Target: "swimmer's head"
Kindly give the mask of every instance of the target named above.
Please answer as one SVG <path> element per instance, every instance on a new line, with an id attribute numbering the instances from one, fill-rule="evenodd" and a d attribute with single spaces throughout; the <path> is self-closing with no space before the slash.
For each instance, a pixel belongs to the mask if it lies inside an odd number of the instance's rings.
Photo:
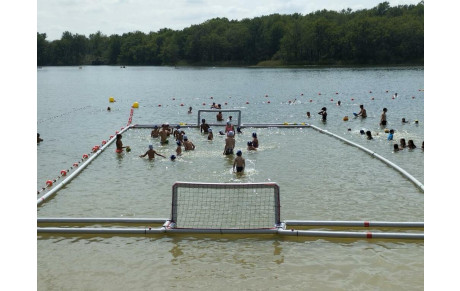
<path id="1" fill-rule="evenodd" d="M 364 106 L 362 105 L 359 106 L 362 110 Z"/>
<path id="2" fill-rule="evenodd" d="M 176 156 L 175 155 L 171 155 L 170 158 L 171 160 L 175 160 L 176 158 Z"/>
<path id="3" fill-rule="evenodd" d="M 176 128 L 179 129 L 180 127 L 180 125 L 177 125 Z"/>
<path id="4" fill-rule="evenodd" d="M 415 120 L 415 123 L 418 124 L 418 120 Z"/>
<path id="5" fill-rule="evenodd" d="M 383 108 L 383 111 L 386 112 L 387 112 L 387 108 Z"/>
<path id="6" fill-rule="evenodd" d="M 185 135 L 183 138 L 184 141 L 187 141 L 188 139 L 187 135 L 186 137 Z"/>
<path id="7" fill-rule="evenodd" d="M 238 155 L 236 156 L 242 156 L 242 154 L 241 150 L 238 150 L 236 154 Z"/>
<path id="8" fill-rule="evenodd" d="M 391 128 L 389 132 L 391 133 L 389 134 L 394 134 L 394 130 L 392 129 Z"/>
<path id="9" fill-rule="evenodd" d="M 200 120 L 203 122 L 201 123 L 205 123 L 205 119 Z"/>
<path id="10" fill-rule="evenodd" d="M 233 137 L 234 136 L 234 132 L 233 131 L 229 131 L 228 134 L 228 136 Z"/>
<path id="11" fill-rule="evenodd" d="M 153 149 L 153 145 L 149 145 L 149 147 L 148 145 L 149 149 L 153 150 L 151 149 Z"/>
<path id="12" fill-rule="evenodd" d="M 327 110 L 326 107 L 322 107 L 322 109 L 320 110 L 326 111 Z"/>
<path id="13" fill-rule="evenodd" d="M 365 134 L 365 131 L 364 130 L 360 130 L 360 134 L 363 135 Z"/>
<path id="14" fill-rule="evenodd" d="M 117 134 L 116 137 L 117 139 L 121 139 L 122 137 L 122 135 L 121 134 Z"/>
<path id="15" fill-rule="evenodd" d="M 209 133 L 212 133 L 212 129 L 210 127 L 208 130 Z"/>
<path id="16" fill-rule="evenodd" d="M 155 124 L 154 129 L 157 129 L 159 127 L 156 125 Z"/>
<path id="17" fill-rule="evenodd" d="M 181 146 L 181 142 L 179 141 L 178 141 L 175 143 L 179 146 Z"/>
<path id="18" fill-rule="evenodd" d="M 348 131 L 351 131 L 351 128 L 348 128 Z"/>
<path id="19" fill-rule="evenodd" d="M 252 142 L 250 141 L 248 141 L 247 144 L 248 146 L 252 146 Z"/>
<path id="20" fill-rule="evenodd" d="M 222 130 L 220 131 L 219 132 L 220 135 L 225 135 L 223 131 Z"/>
<path id="21" fill-rule="evenodd" d="M 257 138 L 257 134 L 254 132 L 253 131 L 252 136 L 253 138 Z"/>

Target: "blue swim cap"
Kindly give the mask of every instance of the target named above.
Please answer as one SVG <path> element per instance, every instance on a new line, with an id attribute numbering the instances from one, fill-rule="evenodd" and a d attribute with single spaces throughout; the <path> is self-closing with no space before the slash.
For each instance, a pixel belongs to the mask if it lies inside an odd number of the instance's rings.
<path id="1" fill-rule="evenodd" d="M 250 141 L 248 141 L 247 144 L 248 146 L 252 146 L 252 142 Z"/>
<path id="2" fill-rule="evenodd" d="M 149 149 L 153 149 L 153 145 L 149 145 Z"/>
<path id="3" fill-rule="evenodd" d="M 176 156 L 175 155 L 171 155 L 170 159 L 172 160 L 176 159 Z"/>
<path id="4" fill-rule="evenodd" d="M 254 131 L 254 133 L 252 133 L 252 135 L 255 139 L 257 136 L 257 135 Z"/>
<path id="5" fill-rule="evenodd" d="M 181 142 L 179 141 L 178 141 L 175 143 L 179 146 L 181 146 Z"/>
<path id="6" fill-rule="evenodd" d="M 210 128 L 209 127 L 208 132 L 212 132 L 212 129 Z"/>
<path id="7" fill-rule="evenodd" d="M 241 156 L 242 154 L 241 150 L 238 150 L 236 154 L 238 155 L 236 156 Z"/>
<path id="8" fill-rule="evenodd" d="M 156 125 L 155 124 L 154 129 L 157 129 L 159 127 Z"/>
<path id="9" fill-rule="evenodd" d="M 183 140 L 184 138 L 184 141 L 188 140 L 187 136 L 184 135 Z"/>

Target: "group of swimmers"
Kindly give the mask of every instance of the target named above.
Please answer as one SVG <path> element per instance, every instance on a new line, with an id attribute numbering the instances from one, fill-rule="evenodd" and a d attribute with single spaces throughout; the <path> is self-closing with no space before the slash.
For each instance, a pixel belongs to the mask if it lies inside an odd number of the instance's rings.
<path id="1" fill-rule="evenodd" d="M 388 111 L 387 108 L 383 108 L 383 110 L 380 119 L 380 123 L 378 123 L 382 126 L 386 126 L 387 122 L 386 113 Z M 364 105 L 359 105 L 360 109 L 359 113 L 354 113 L 355 117 L 367 118 L 367 112 L 364 108 Z M 327 121 L 327 109 L 326 107 L 322 107 L 318 114 L 321 115 L 321 119 L 323 122 Z M 310 112 L 306 112 L 307 118 L 311 118 L 311 116 Z M 336 105 L 340 106 L 340 101 L 338 101 Z M 404 118 L 403 121 L 404 123 Z"/>

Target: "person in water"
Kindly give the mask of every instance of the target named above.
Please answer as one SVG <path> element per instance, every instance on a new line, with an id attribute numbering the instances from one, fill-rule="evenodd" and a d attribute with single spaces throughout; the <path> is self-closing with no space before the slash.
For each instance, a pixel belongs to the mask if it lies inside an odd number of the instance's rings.
<path id="1" fill-rule="evenodd" d="M 210 126 L 207 124 L 205 119 L 202 119 L 202 123 L 200 127 L 200 131 L 201 133 L 205 132 L 203 133 L 208 133 L 208 130 Z"/>
<path id="2" fill-rule="evenodd" d="M 401 138 L 400 141 L 400 149 L 403 149 L 407 147 L 406 142 L 404 138 Z"/>
<path id="3" fill-rule="evenodd" d="M 188 114 L 191 114 L 192 112 L 192 107 L 189 107 Z"/>
<path id="4" fill-rule="evenodd" d="M 387 109 L 388 108 L 383 108 L 383 112 L 382 112 L 380 120 L 380 124 L 381 126 L 385 126 L 387 123 L 386 115 Z"/>
<path id="5" fill-rule="evenodd" d="M 247 143 L 247 148 L 249 151 L 254 150 L 258 150 L 252 145 L 254 144 L 250 141 L 248 142 Z"/>
<path id="6" fill-rule="evenodd" d="M 206 139 L 210 140 L 213 140 L 213 133 L 211 128 L 209 128 L 208 131 L 208 138 Z"/>
<path id="7" fill-rule="evenodd" d="M 393 140 L 394 130 L 392 129 L 390 129 L 387 139 L 388 140 Z"/>
<path id="8" fill-rule="evenodd" d="M 188 140 L 187 136 L 184 136 L 184 147 L 185 151 L 193 150 L 195 149 L 195 145 L 190 141 Z"/>
<path id="9" fill-rule="evenodd" d="M 322 107 L 321 111 L 317 113 L 320 115 L 322 115 L 322 121 L 326 121 L 327 119 L 327 111 L 326 113 L 327 108 L 326 107 Z"/>
<path id="10" fill-rule="evenodd" d="M 366 110 L 365 110 L 363 105 L 358 106 L 360 107 L 360 112 L 356 115 L 358 116 L 362 116 L 360 117 L 365 118 L 367 117 L 367 113 Z"/>
<path id="11" fill-rule="evenodd" d="M 220 110 L 216 116 L 217 121 L 223 121 L 223 116 L 221 111 Z"/>
<path id="12" fill-rule="evenodd" d="M 237 173 L 242 173 L 244 172 L 245 164 L 245 160 L 242 156 L 242 154 L 241 150 L 238 150 L 237 152 L 237 156 L 234 161 L 233 167 L 233 171 L 235 171 L 235 168 Z"/>
<path id="13" fill-rule="evenodd" d="M 233 150 L 235 146 L 234 132 L 233 131 L 229 131 L 225 140 L 225 145 L 223 154 L 225 155 L 229 155 L 233 154 Z"/>
<path id="14" fill-rule="evenodd" d="M 259 146 L 258 137 L 257 139 L 257 135 L 254 131 L 252 134 L 253 139 L 252 141 L 252 145 L 254 148 L 258 148 Z"/>
<path id="15" fill-rule="evenodd" d="M 160 131 L 159 130 L 160 142 L 162 144 L 167 144 L 169 143 L 168 138 L 170 136 L 170 132 L 164 125 Z"/>
<path id="16" fill-rule="evenodd" d="M 43 139 L 39 137 L 41 136 L 39 135 L 41 134 L 37 133 L 37 143 L 39 143 L 43 141 Z"/>
<path id="17" fill-rule="evenodd" d="M 182 152 L 181 143 L 182 142 L 178 141 L 176 142 L 177 146 L 176 151 L 177 156 L 181 155 Z"/>
<path id="18" fill-rule="evenodd" d="M 124 150 L 122 149 L 127 147 L 125 146 L 123 146 L 122 140 L 122 136 L 121 134 L 117 134 L 116 137 L 116 152 L 118 153 L 120 153 Z"/>
<path id="19" fill-rule="evenodd" d="M 311 116 L 310 112 L 307 112 L 306 114 L 307 118 L 311 118 Z"/>
<path id="20" fill-rule="evenodd" d="M 405 118 L 402 118 L 402 121 L 400 122 L 404 123 L 408 123 L 408 120 L 407 122 Z"/>
<path id="21" fill-rule="evenodd" d="M 227 133 L 231 131 L 234 132 L 235 132 L 234 127 L 231 123 L 231 121 L 227 121 L 227 124 L 225 128 L 225 133 L 229 134 Z"/>
<path id="22" fill-rule="evenodd" d="M 149 151 L 148 149 L 144 155 L 140 155 L 139 157 L 141 157 L 141 158 L 146 156 L 147 154 L 149 159 L 150 160 L 151 160 L 155 158 L 155 154 L 156 155 L 160 156 L 164 158 L 166 157 L 158 153 L 153 149 L 153 145 L 149 145 Z"/>
<path id="23" fill-rule="evenodd" d="M 366 135 L 368 140 L 374 139 L 373 138 L 371 132 L 372 131 L 366 131 Z"/>
<path id="24" fill-rule="evenodd" d="M 407 148 L 408 147 L 410 149 L 415 149 L 416 147 L 413 141 L 414 140 L 408 140 Z"/>
<path id="25" fill-rule="evenodd" d="M 398 152 L 400 150 L 398 144 L 394 144 L 393 149 L 394 152 Z"/>
<path id="26" fill-rule="evenodd" d="M 155 124 L 154 128 L 151 133 L 151 137 L 153 138 L 157 138 L 159 135 L 159 131 L 160 131 L 158 126 L 156 125 Z"/>
<path id="27" fill-rule="evenodd" d="M 174 138 L 177 140 L 179 135 L 180 135 L 181 130 L 180 129 L 180 125 L 177 125 L 176 128 L 173 133 Z"/>

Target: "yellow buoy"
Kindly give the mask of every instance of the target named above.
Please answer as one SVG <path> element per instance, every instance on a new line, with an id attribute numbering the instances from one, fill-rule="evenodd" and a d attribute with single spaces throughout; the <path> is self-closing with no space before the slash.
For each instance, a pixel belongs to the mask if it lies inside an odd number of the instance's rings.
<path id="1" fill-rule="evenodd" d="M 115 101 L 114 97 L 109 97 L 109 102 L 115 102 Z"/>
<path id="2" fill-rule="evenodd" d="M 389 129 L 387 128 L 385 128 L 384 131 L 385 133 L 389 133 Z"/>
<path id="3" fill-rule="evenodd" d="M 348 116 L 344 116 L 343 119 L 343 121 L 348 121 L 349 120 Z"/>
<path id="4" fill-rule="evenodd" d="M 134 108 L 138 108 L 139 106 L 138 102 L 134 102 L 132 106 Z"/>
<path id="5" fill-rule="evenodd" d="M 282 124 L 287 125 L 288 125 L 288 122 L 285 122 Z"/>

